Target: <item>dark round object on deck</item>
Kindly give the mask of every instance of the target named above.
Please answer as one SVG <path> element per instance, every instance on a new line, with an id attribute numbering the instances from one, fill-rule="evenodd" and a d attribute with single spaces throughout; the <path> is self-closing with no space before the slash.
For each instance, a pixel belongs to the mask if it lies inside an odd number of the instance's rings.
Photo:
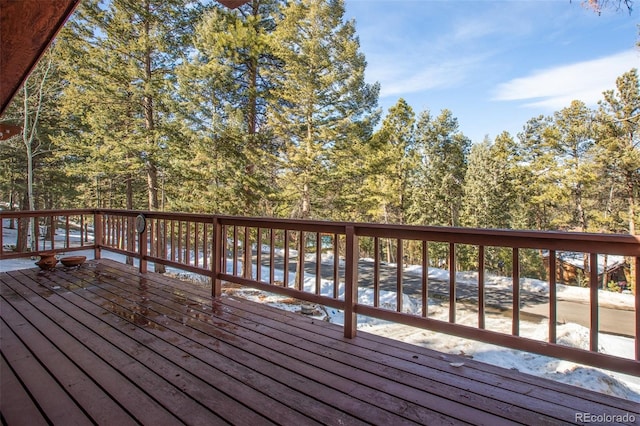
<path id="1" fill-rule="evenodd" d="M 42 269 L 45 270 L 53 269 L 56 265 L 58 261 L 55 257 L 56 256 L 42 256 L 40 260 L 38 262 L 34 263 Z"/>
<path id="2" fill-rule="evenodd" d="M 68 256 L 60 259 L 61 263 L 65 266 L 70 267 L 74 266 L 78 266 L 85 262 L 86 258 L 86 256 Z"/>

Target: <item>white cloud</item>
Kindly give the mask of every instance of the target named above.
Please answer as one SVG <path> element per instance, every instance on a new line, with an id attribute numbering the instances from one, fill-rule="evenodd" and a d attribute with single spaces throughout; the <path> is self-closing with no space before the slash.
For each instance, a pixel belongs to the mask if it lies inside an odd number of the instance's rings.
<path id="1" fill-rule="evenodd" d="M 453 64 L 439 64 L 432 66 L 426 66 L 411 73 L 407 73 L 406 70 L 411 70 L 411 67 L 404 67 L 395 73 L 393 68 L 384 70 L 378 69 L 377 73 L 379 77 L 385 76 L 377 80 L 381 82 L 381 97 L 401 95 L 437 88 L 443 88 L 448 87 L 461 80 L 463 76 L 461 72 L 462 68 Z M 414 69 L 418 67 L 413 65 Z"/>
<path id="2" fill-rule="evenodd" d="M 572 100 L 580 100 L 589 105 L 595 105 L 602 97 L 602 91 L 615 89 L 615 79 L 632 68 L 640 68 L 640 53 L 635 50 L 629 50 L 613 55 L 588 61 L 537 71 L 528 76 L 514 79 L 499 85 L 493 100 L 508 101 L 530 101 L 523 104 L 524 107 L 546 108 L 550 110 L 557 110 L 568 106 Z"/>

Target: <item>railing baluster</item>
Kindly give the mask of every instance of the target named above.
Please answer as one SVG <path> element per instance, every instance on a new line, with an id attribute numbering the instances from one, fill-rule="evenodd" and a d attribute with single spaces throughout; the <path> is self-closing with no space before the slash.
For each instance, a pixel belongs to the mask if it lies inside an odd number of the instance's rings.
<path id="1" fill-rule="evenodd" d="M 557 287 L 556 279 L 557 275 L 556 250 L 549 250 L 549 343 L 556 343 L 557 337 Z"/>
<path id="2" fill-rule="evenodd" d="M 636 256 L 634 260 L 631 261 L 635 263 L 635 276 L 631 278 L 634 279 L 635 305 L 635 357 L 636 361 L 640 361 L 640 256 Z"/>
<path id="3" fill-rule="evenodd" d="M 275 264 L 274 266 L 275 258 L 275 235 L 274 230 L 272 227 L 270 230 L 269 242 L 270 246 L 269 261 L 269 283 L 274 285 L 275 279 Z"/>
<path id="4" fill-rule="evenodd" d="M 519 336 L 520 310 L 520 285 L 519 252 L 518 248 L 513 248 L 512 255 L 513 262 L 512 269 L 512 335 Z"/>
<path id="5" fill-rule="evenodd" d="M 379 281 L 380 269 L 380 244 L 379 237 L 375 236 L 374 239 L 374 269 L 373 276 L 374 298 L 374 307 L 379 307 L 380 293 L 380 285 Z"/>
<path id="6" fill-rule="evenodd" d="M 203 236 L 202 240 L 203 246 L 203 268 L 205 269 L 209 269 L 209 260 L 208 256 L 209 252 L 208 247 L 209 247 L 208 234 L 208 228 L 209 228 L 207 223 L 203 223 Z"/>
<path id="7" fill-rule="evenodd" d="M 147 253 L 151 256 L 155 256 L 156 254 L 156 249 L 157 249 L 155 241 L 155 228 L 156 222 L 152 219 L 147 219 L 148 223 L 148 233 L 146 242 L 148 245 L 150 253 Z"/>
<path id="8" fill-rule="evenodd" d="M 64 248 L 69 248 L 70 246 L 70 232 L 69 234 L 70 228 L 70 220 L 68 215 L 66 216 L 65 217 L 65 244 Z"/>
<path id="9" fill-rule="evenodd" d="M 131 216 L 127 218 L 127 249 L 130 253 L 134 253 L 135 247 L 135 240 L 134 242 L 135 236 L 135 217 Z"/>
<path id="10" fill-rule="evenodd" d="M 599 317 L 598 303 L 598 270 L 597 253 L 589 253 L 590 266 L 589 276 L 590 296 L 590 350 L 594 352 L 598 352 Z"/>
<path id="11" fill-rule="evenodd" d="M 199 238 L 199 224 L 198 222 L 194 222 L 194 245 L 193 249 L 194 255 L 194 266 L 198 268 L 199 262 L 199 244 L 198 246 Z"/>
<path id="12" fill-rule="evenodd" d="M 238 264 L 237 266 L 238 258 L 238 226 L 233 225 L 233 241 L 232 256 L 233 266 L 232 264 L 233 271 L 233 275 L 236 276 L 238 275 Z"/>
<path id="13" fill-rule="evenodd" d="M 220 223 L 218 218 L 214 216 L 213 221 L 213 233 L 212 250 L 213 254 L 212 265 L 212 296 L 215 298 L 221 297 L 222 291 L 222 281 L 219 277 L 220 272 L 226 272 L 226 238 L 223 237 L 223 227 Z"/>
<path id="14" fill-rule="evenodd" d="M 190 265 L 191 263 L 191 222 L 187 221 L 185 221 L 186 234 L 185 237 L 185 246 L 184 263 Z"/>
<path id="15" fill-rule="evenodd" d="M 176 253 L 175 236 L 176 238 L 175 231 L 176 233 L 175 226 L 175 219 L 172 219 L 170 222 L 171 235 L 170 236 L 171 256 L 171 260 L 175 262 L 176 260 Z"/>
<path id="16" fill-rule="evenodd" d="M 177 253 L 178 257 L 178 263 L 182 263 L 183 251 L 183 234 L 182 230 L 183 226 L 183 221 L 179 219 L 178 226 L 178 233 L 177 237 L 178 241 Z"/>
<path id="17" fill-rule="evenodd" d="M 344 329 L 344 334 L 346 338 L 351 338 L 355 337 L 357 328 L 357 316 L 355 311 L 358 300 L 358 238 L 355 233 L 355 228 L 352 226 L 347 226 L 345 231 L 346 235 L 345 274 L 345 296 Z"/>
<path id="18" fill-rule="evenodd" d="M 449 246 L 449 308 L 449 323 L 456 323 L 456 265 L 455 267 L 456 258 L 455 243 L 450 243 Z"/>
<path id="19" fill-rule="evenodd" d="M 338 300 L 339 294 L 340 277 L 339 270 L 339 235 L 334 233 L 333 240 L 333 259 L 334 257 L 333 266 L 333 277 L 334 281 L 333 290 L 333 297 Z"/>
<path id="20" fill-rule="evenodd" d="M 396 254 L 396 300 L 396 312 L 402 312 L 403 306 L 403 270 L 404 266 L 403 251 L 403 239 L 397 239 Z"/>
<path id="21" fill-rule="evenodd" d="M 95 212 L 94 215 L 94 259 L 101 259 L 101 249 L 103 242 L 103 230 L 104 232 L 103 216 L 101 213 Z"/>
<path id="22" fill-rule="evenodd" d="M 120 233 L 120 247 L 118 248 L 125 249 L 126 245 L 125 243 L 126 241 L 126 232 L 125 221 L 124 217 L 121 216 L 119 219 Z"/>
<path id="23" fill-rule="evenodd" d="M 288 288 L 289 278 L 289 232 L 286 228 L 284 231 L 284 269 L 283 286 Z"/>
<path id="24" fill-rule="evenodd" d="M 316 278 L 316 283 L 315 294 L 320 296 L 321 290 L 321 270 L 322 258 L 321 247 L 322 245 L 321 240 L 321 236 L 319 232 L 316 232 L 316 268 L 315 272 Z"/>
<path id="25" fill-rule="evenodd" d="M 105 214 L 106 220 L 104 224 L 105 228 L 106 239 L 105 242 L 105 246 L 112 247 L 113 245 L 113 237 L 112 239 L 113 231 L 113 219 L 112 215 L 108 214 L 106 216 Z"/>
<path id="26" fill-rule="evenodd" d="M 220 224 L 221 231 L 221 241 L 218 243 L 221 244 L 221 251 L 222 249 L 221 256 L 222 256 L 221 263 L 221 273 L 228 274 L 228 257 L 229 253 L 228 244 L 228 226 Z"/>
<path id="27" fill-rule="evenodd" d="M 118 239 L 118 217 L 116 216 L 110 216 L 109 218 L 110 232 L 111 239 L 110 246 L 112 247 L 116 247 L 117 249 Z"/>
<path id="28" fill-rule="evenodd" d="M 261 282 L 262 280 L 262 232 L 263 232 L 262 228 L 258 227 L 257 229 L 256 252 L 256 281 Z"/>
<path id="29" fill-rule="evenodd" d="M 422 289 L 421 297 L 422 307 L 421 313 L 423 318 L 428 316 L 428 270 L 429 266 L 428 245 L 428 241 L 422 241 L 422 275 L 421 279 Z"/>
<path id="30" fill-rule="evenodd" d="M 48 230 L 49 232 L 49 236 L 51 241 L 51 245 L 52 249 L 55 249 L 55 240 L 57 216 L 51 216 L 50 219 L 50 226 Z"/>
<path id="31" fill-rule="evenodd" d="M 147 220 L 146 227 L 145 225 L 142 232 L 138 234 L 138 248 L 140 257 L 139 268 L 139 273 L 147 273 L 148 268 L 146 257 L 147 256 L 148 240 L 149 235 L 152 235 L 152 230 L 148 229 L 153 225 L 151 221 Z"/>
<path id="32" fill-rule="evenodd" d="M 244 278 L 251 279 L 252 277 L 251 247 L 250 244 L 250 227 L 246 226 L 244 227 L 243 256 L 243 274 Z"/>
<path id="33" fill-rule="evenodd" d="M 481 245 L 478 248 L 478 315 L 478 326 L 481 330 L 485 328 L 485 247 Z"/>
<path id="34" fill-rule="evenodd" d="M 305 234 L 303 231 L 299 231 L 299 237 L 298 264 L 297 268 L 298 272 L 296 276 L 296 289 L 300 291 L 304 288 L 304 280 L 305 272 L 304 268 L 305 260 Z"/>
<path id="35" fill-rule="evenodd" d="M 81 214 L 80 217 L 80 245 L 81 247 L 84 246 L 84 214 Z"/>

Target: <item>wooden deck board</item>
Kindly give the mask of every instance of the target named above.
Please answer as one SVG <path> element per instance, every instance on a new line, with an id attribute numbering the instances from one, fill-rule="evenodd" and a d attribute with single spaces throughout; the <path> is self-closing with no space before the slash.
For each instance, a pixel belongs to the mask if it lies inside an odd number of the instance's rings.
<path id="1" fill-rule="evenodd" d="M 239 309 L 229 313 L 222 309 L 218 318 L 227 320 L 214 324 L 221 329 L 232 329 L 233 336 L 239 336 L 244 341 L 254 342 L 258 347 L 265 346 L 277 348 L 281 355 L 268 360 L 280 366 L 289 358 L 288 368 L 293 368 L 294 360 L 301 364 L 296 372 L 312 377 L 317 381 L 323 381 L 325 386 L 341 387 L 343 391 L 352 387 L 351 379 L 356 378 L 358 384 L 363 385 L 350 393 L 365 401 L 374 397 L 374 389 L 384 390 L 387 394 L 402 398 L 405 402 L 396 398 L 395 410 L 411 408 L 415 413 L 412 420 L 423 422 L 436 421 L 430 413 L 424 413 L 420 416 L 421 407 L 415 406 L 420 404 L 435 407 L 445 415 L 469 422 L 493 422 L 497 415 L 519 420 L 529 424 L 544 424 L 545 418 L 531 411 L 497 399 L 490 401 L 481 393 L 466 391 L 470 381 L 460 379 L 452 373 L 440 380 L 419 381 L 413 384 L 418 369 L 425 370 L 413 364 L 408 372 L 398 368 L 399 362 L 391 357 L 375 362 L 365 359 L 370 352 L 343 341 L 344 350 L 336 350 L 316 342 L 317 336 L 313 341 L 300 334 L 296 324 L 286 324 L 254 314 L 244 317 Z M 206 309 L 201 308 L 203 301 L 192 298 L 188 304 L 195 315 L 206 313 Z M 465 399 L 470 407 L 460 413 L 458 399 Z M 311 363 L 319 369 L 313 372 L 301 362 L 301 358 Z M 496 409 L 492 414 L 473 407 L 491 407 Z M 447 380 L 459 381 L 458 387 L 451 386 Z M 131 287 L 130 283 L 118 281 L 120 286 Z M 536 403 L 535 399 L 523 398 L 532 405 Z M 407 400 L 413 404 L 406 408 L 402 406 Z M 394 368 L 380 369 L 380 364 L 389 366 Z M 378 396 L 374 403 L 383 403 Z M 565 416 L 571 415 L 574 411 L 566 411 Z M 255 351 L 257 347 L 249 347 L 248 351 Z M 500 395 L 511 399 L 515 395 Z"/>
<path id="2" fill-rule="evenodd" d="M 360 332 L 355 339 L 345 339 L 339 326 L 239 299 L 227 297 L 212 301 L 207 289 L 153 273 L 140 275 L 132 268 L 109 260 L 91 261 L 79 268 L 58 268 L 51 272 L 27 270 L 0 273 L 2 330 L 0 335 L 2 358 L 0 412 L 6 424 L 40 424 L 48 422 L 67 424 L 261 424 L 566 424 L 575 422 L 575 412 L 618 414 L 633 413 L 640 425 L 640 411 L 635 403 L 539 378 Z M 463 367 L 453 367 L 451 362 L 464 362 Z"/>

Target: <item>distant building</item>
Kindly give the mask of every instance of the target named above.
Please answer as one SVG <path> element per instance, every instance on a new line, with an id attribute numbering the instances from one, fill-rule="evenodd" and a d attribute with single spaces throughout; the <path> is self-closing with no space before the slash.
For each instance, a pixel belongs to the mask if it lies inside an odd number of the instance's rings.
<path id="1" fill-rule="evenodd" d="M 556 255 L 556 282 L 561 284 L 587 286 L 589 281 L 589 264 L 588 257 L 585 263 L 584 253 L 563 252 Z M 605 256 L 598 256 L 598 282 L 600 287 L 607 288 L 609 282 L 613 282 L 618 289 L 625 290 L 627 285 L 627 276 L 630 271 L 630 266 L 622 256 L 607 256 L 605 265 Z M 548 277 L 549 275 L 549 254 L 547 252 L 543 254 L 543 262 Z"/>

